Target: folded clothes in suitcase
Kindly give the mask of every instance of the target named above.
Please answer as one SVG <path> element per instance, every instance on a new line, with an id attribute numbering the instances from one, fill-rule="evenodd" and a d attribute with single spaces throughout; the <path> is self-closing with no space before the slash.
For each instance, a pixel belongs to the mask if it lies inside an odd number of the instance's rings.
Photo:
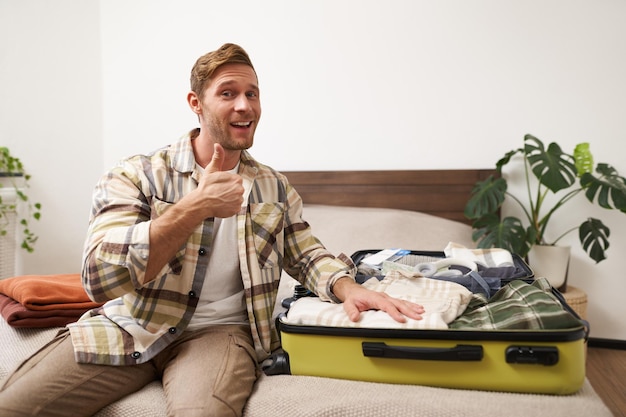
<path id="1" fill-rule="evenodd" d="M 274 358 L 279 365 L 271 373 L 286 373 L 398 384 L 414 384 L 453 388 L 549 394 L 571 394 L 581 389 L 585 375 L 585 341 L 589 331 L 587 323 L 579 318 L 547 280 L 541 278 L 530 284 L 522 280 L 513 280 L 489 299 L 481 294 L 473 294 L 457 284 L 416 276 L 404 271 L 393 271 L 381 281 L 373 278 L 363 283 L 375 290 L 392 287 L 381 284 L 387 279 L 414 280 L 418 296 L 431 297 L 432 288 L 442 286 L 441 291 L 452 296 L 438 294 L 443 310 L 436 305 L 426 306 L 426 314 L 434 312 L 438 319 L 411 320 L 393 325 L 393 320 L 367 319 L 371 315 L 387 313 L 372 311 L 363 312 L 359 323 L 349 322 L 341 305 L 322 302 L 316 297 L 299 296 L 287 302 L 290 309 L 276 320 L 284 352 Z M 457 318 L 451 318 L 447 298 L 456 310 Z M 368 323 L 375 323 L 373 327 L 364 327 Z"/>
<path id="2" fill-rule="evenodd" d="M 503 249 L 469 249 L 450 242 L 443 251 L 427 251 L 396 249 L 378 249 L 360 250 L 350 255 L 357 268 L 356 281 L 361 283 L 373 276 L 382 279 L 389 270 L 399 269 L 419 272 L 426 276 L 458 283 L 464 286 L 474 293 L 482 293 L 489 297 L 495 294 L 501 287 L 514 280 L 523 280 L 531 284 L 534 279 L 534 274 L 532 270 L 521 257 Z"/>

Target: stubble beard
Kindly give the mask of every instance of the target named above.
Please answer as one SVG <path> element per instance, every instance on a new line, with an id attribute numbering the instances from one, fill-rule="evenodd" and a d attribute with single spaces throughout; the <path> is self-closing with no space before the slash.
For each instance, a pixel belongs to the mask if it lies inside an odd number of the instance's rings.
<path id="1" fill-rule="evenodd" d="M 237 140 L 233 139 L 230 135 L 224 135 L 220 137 L 216 137 L 216 143 L 220 143 L 225 150 L 230 150 L 235 151 L 246 150 L 250 148 L 253 143 L 253 139 L 247 140 L 249 139 L 243 140 Z"/>
<path id="2" fill-rule="evenodd" d="M 226 150 L 237 151 L 246 150 L 253 146 L 252 145 L 254 140 L 254 131 L 252 132 L 252 136 L 249 138 L 235 139 L 228 130 L 230 126 L 229 124 L 222 125 L 216 121 L 214 119 L 209 126 L 209 131 L 214 140 L 214 143 L 219 143 Z"/>

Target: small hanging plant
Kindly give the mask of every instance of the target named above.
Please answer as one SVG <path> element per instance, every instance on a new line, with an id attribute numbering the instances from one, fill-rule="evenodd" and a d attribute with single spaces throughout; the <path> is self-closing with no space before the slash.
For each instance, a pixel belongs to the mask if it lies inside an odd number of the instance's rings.
<path id="1" fill-rule="evenodd" d="M 17 197 L 16 201 L 4 201 L 0 193 L 0 238 L 7 235 L 10 216 L 19 214 L 18 207 L 19 203 L 26 204 L 26 208 L 25 215 L 19 219 L 19 223 L 22 229 L 22 236 L 23 238 L 20 247 L 29 252 L 33 252 L 35 244 L 38 238 L 29 228 L 29 220 L 33 219 L 39 220 L 41 216 L 41 203 L 32 203 L 26 193 L 29 186 L 30 176 L 25 170 L 23 165 L 19 158 L 12 156 L 8 147 L 0 147 L 0 176 L 7 180 L 0 182 L 0 188 L 4 188 L 8 185 L 14 189 Z"/>

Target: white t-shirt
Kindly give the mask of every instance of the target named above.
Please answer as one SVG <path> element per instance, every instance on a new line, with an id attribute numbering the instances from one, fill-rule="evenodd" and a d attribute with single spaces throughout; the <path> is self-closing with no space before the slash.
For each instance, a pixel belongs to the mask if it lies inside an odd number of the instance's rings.
<path id="1" fill-rule="evenodd" d="M 214 218 L 213 239 L 209 253 L 209 261 L 198 305 L 188 327 L 188 330 L 198 330 L 216 324 L 240 324 L 248 322 L 243 286 L 240 269 L 238 253 L 237 228 L 237 215 L 227 218 Z M 251 186 L 244 183 L 244 202 L 246 202 Z M 236 173 L 239 165 L 229 172 Z"/>

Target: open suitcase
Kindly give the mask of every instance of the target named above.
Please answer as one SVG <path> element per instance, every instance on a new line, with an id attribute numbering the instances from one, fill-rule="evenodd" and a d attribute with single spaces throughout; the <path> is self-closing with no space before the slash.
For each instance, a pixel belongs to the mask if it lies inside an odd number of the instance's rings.
<path id="1" fill-rule="evenodd" d="M 479 292 L 483 293 L 488 297 L 495 294 L 500 288 L 513 280 L 521 280 L 530 283 L 534 280 L 534 274 L 532 270 L 520 256 L 516 254 L 510 254 L 512 261 L 512 266 L 506 270 L 506 275 L 502 275 L 500 268 L 486 268 L 481 271 L 455 278 L 449 278 L 443 277 L 440 279 L 447 279 L 462 284 L 473 292 Z M 389 259 L 396 264 L 414 267 L 420 263 L 429 262 L 445 259 L 447 255 L 442 251 L 397 250 L 393 254 L 389 255 Z M 351 257 L 355 265 L 363 265 L 366 259 L 371 256 L 386 252 L 379 249 L 371 249 L 367 250 L 360 250 L 352 254 Z M 362 283 L 372 276 L 376 276 L 381 280 L 383 275 L 378 275 L 377 272 L 383 272 L 377 269 L 373 270 L 369 270 L 367 274 L 362 273 L 361 268 L 358 269 L 356 277 L 357 282 Z"/>
<path id="2" fill-rule="evenodd" d="M 516 330 L 498 331 L 445 329 L 439 330 L 360 328 L 294 324 L 288 321 L 289 311 L 277 318 L 277 327 L 281 336 L 283 352 L 275 361 L 275 369 L 271 373 L 285 373 L 397 384 L 415 384 L 451 388 L 550 394 L 572 394 L 580 389 L 585 379 L 585 342 L 588 335 L 588 325 L 568 306 L 558 291 L 552 288 L 553 295 L 562 303 L 563 309 L 575 319 L 571 328 L 550 330 Z M 310 294 L 298 293 L 304 289 L 298 285 L 294 300 Z M 526 280 L 532 280 L 531 270 Z M 286 301 L 287 307 L 294 299 Z M 353 257 L 362 255 L 357 252 Z"/>

